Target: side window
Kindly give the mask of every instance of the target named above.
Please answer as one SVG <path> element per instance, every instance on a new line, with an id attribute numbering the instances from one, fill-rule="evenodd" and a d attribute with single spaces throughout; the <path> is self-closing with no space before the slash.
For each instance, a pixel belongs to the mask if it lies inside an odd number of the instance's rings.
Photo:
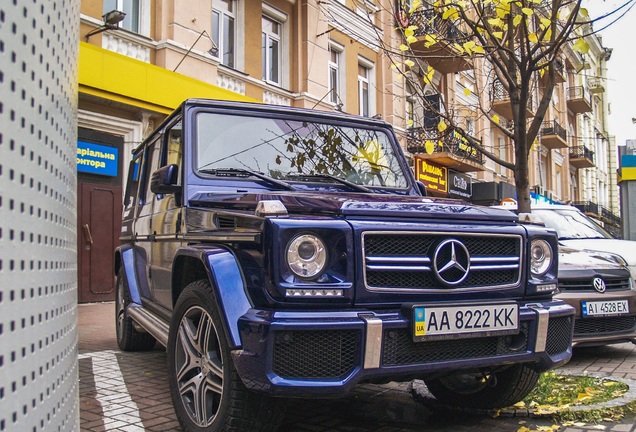
<path id="1" fill-rule="evenodd" d="M 144 159 L 144 169 L 142 175 L 142 184 L 140 188 L 140 195 L 139 200 L 142 206 L 144 206 L 151 201 L 152 194 L 150 190 L 150 181 L 152 174 L 159 168 L 160 162 L 160 157 L 159 138 L 156 138 L 146 149 Z"/>
<path id="2" fill-rule="evenodd" d="M 179 121 L 167 129 L 164 135 L 165 137 L 165 147 L 167 152 L 165 157 L 166 165 L 174 164 L 179 167 L 178 184 L 181 185 L 182 171 L 182 122 Z"/>
<path id="3" fill-rule="evenodd" d="M 124 206 L 126 210 L 138 204 L 138 190 L 140 179 L 140 171 L 143 152 L 134 155 L 129 167 L 124 200 Z"/>

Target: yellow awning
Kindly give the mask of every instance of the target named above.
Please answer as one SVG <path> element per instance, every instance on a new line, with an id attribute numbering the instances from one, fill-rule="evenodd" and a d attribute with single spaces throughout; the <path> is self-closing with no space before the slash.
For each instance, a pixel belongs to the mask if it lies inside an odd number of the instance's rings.
<path id="1" fill-rule="evenodd" d="M 146 63 L 84 42 L 80 42 L 79 59 L 79 92 L 165 114 L 169 114 L 187 98 L 208 98 L 225 100 L 248 101 L 256 102 L 255 100 L 242 95 L 151 64 Z"/>

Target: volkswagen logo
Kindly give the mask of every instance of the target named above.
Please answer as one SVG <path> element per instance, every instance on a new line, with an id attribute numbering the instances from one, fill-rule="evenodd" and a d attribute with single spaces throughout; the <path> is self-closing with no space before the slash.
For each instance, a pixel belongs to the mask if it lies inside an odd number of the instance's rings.
<path id="1" fill-rule="evenodd" d="M 597 277 L 593 279 L 593 286 L 596 291 L 600 293 L 604 293 L 606 289 L 606 285 L 604 281 L 604 280 L 599 277 Z"/>
<path id="2" fill-rule="evenodd" d="M 447 239 L 442 242 L 436 247 L 433 257 L 433 266 L 434 272 L 440 282 L 450 286 L 454 286 L 462 283 L 468 277 L 470 266 L 470 256 L 468 251 L 464 244 L 460 241 L 455 239 Z"/>

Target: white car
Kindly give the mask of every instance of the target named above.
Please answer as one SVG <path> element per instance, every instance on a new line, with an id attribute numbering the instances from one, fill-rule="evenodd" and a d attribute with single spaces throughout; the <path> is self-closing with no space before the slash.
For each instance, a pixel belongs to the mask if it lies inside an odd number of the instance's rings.
<path id="1" fill-rule="evenodd" d="M 575 207 L 567 205 L 534 205 L 531 212 L 547 226 L 557 231 L 560 244 L 572 249 L 607 252 L 620 255 L 627 263 L 633 280 L 636 284 L 636 241 L 624 240 L 617 239 L 613 237 L 601 227 Z"/>

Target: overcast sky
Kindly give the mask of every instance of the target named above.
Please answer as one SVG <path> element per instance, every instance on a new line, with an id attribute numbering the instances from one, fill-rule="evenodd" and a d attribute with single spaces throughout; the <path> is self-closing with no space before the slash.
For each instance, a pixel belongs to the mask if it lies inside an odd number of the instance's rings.
<path id="1" fill-rule="evenodd" d="M 588 10 L 592 18 L 598 17 L 627 3 L 631 4 L 620 12 L 602 20 L 594 25 L 595 30 L 599 30 L 612 22 L 624 12 L 622 17 L 601 32 L 604 46 L 614 50 L 608 65 L 608 82 L 606 88 L 609 97 L 611 113 L 609 119 L 609 134 L 616 136 L 616 145 L 624 145 L 627 139 L 636 139 L 636 124 L 632 122 L 632 118 L 636 118 L 636 6 L 629 8 L 634 5 L 634 0 L 583 0 L 583 4 Z"/>

